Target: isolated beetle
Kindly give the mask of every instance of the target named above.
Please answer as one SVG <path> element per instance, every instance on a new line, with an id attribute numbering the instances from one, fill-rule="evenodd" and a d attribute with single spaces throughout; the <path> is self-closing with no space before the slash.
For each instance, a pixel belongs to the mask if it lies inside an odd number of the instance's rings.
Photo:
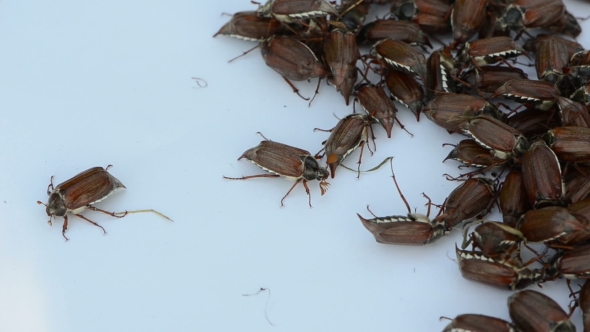
<path id="1" fill-rule="evenodd" d="M 65 235 L 68 225 L 68 220 L 67 213 L 71 213 L 78 217 L 83 219 L 100 228 L 106 233 L 105 229 L 100 225 L 80 214 L 83 210 L 87 209 L 104 213 L 114 217 L 120 218 L 132 213 L 152 212 L 169 220 L 171 219 L 157 211 L 149 209 L 120 212 L 110 212 L 91 206 L 105 199 L 117 190 L 126 188 L 121 182 L 107 171 L 110 165 L 106 169 L 102 167 L 93 167 L 54 187 L 52 182 L 53 176 L 47 189 L 47 193 L 49 197 L 47 204 L 37 201 L 38 204 L 46 206 L 46 214 L 51 217 L 48 222 L 52 226 L 52 218 L 57 217 L 63 217 L 64 221 L 62 232 L 63 237 L 68 240 Z"/>
<path id="2" fill-rule="evenodd" d="M 317 180 L 320 181 L 320 189 L 323 196 L 329 185 L 325 180 L 329 175 L 327 170 L 320 167 L 317 161 L 308 151 L 280 143 L 268 140 L 264 140 L 256 147 L 246 150 L 237 160 L 244 158 L 273 174 L 265 174 L 246 176 L 239 178 L 233 178 L 224 176 L 225 179 L 236 180 L 244 180 L 253 178 L 268 177 L 278 177 L 282 176 L 296 181 L 295 183 L 281 200 L 281 206 L 284 206 L 283 201 L 298 184 L 302 182 L 309 197 L 309 204 L 311 208 L 311 197 L 309 189 L 307 185 L 307 181 Z"/>

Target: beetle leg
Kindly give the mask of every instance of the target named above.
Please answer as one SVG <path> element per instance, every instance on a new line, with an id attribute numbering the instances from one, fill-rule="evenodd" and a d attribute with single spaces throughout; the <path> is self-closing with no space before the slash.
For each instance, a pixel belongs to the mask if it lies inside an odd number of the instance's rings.
<path id="1" fill-rule="evenodd" d="M 120 218 L 122 218 L 126 216 L 127 215 L 127 211 L 126 211 L 121 215 L 117 215 L 117 213 L 115 212 L 111 212 L 97 208 L 91 205 L 88 205 L 85 207 L 93 211 L 100 212 L 104 213 L 113 217 Z"/>
<path id="2" fill-rule="evenodd" d="M 261 45 L 258 45 L 244 52 L 240 55 L 236 57 L 235 57 L 228 61 L 228 63 L 230 63 L 237 59 L 246 55 L 257 48 L 261 47 L 259 46 Z"/>
<path id="3" fill-rule="evenodd" d="M 280 177 L 280 175 L 274 174 L 259 174 L 261 175 L 244 176 L 240 178 L 235 178 L 223 176 L 223 178 L 231 180 L 245 180 L 253 178 L 266 177 Z"/>
<path id="4" fill-rule="evenodd" d="M 298 179 L 294 184 L 284 196 L 281 200 L 281 206 L 284 206 L 283 202 L 284 200 L 291 192 L 302 180 L 303 179 Z M 307 181 L 303 180 L 304 185 L 306 189 L 308 195 L 310 195 L 309 190 L 305 182 Z M 310 202 L 310 206 L 311 208 L 311 204 Z"/>
<path id="5" fill-rule="evenodd" d="M 311 99 L 308 105 L 309 108 L 311 105 L 311 104 L 319 92 L 320 85 L 322 78 L 323 77 L 319 77 L 318 79 L 318 83 L 313 97 Z"/>
<path id="6" fill-rule="evenodd" d="M 289 85 L 292 89 L 294 93 L 295 93 L 301 98 L 305 100 L 310 100 L 310 98 L 303 97 L 299 92 L 299 90 L 295 87 L 291 81 L 286 78 L 287 77 L 282 76 L 284 79 Z"/>
<path id="7" fill-rule="evenodd" d="M 66 229 L 67 231 L 68 223 L 68 219 L 67 215 L 64 215 L 64 221 L 62 229 L 62 235 L 65 239 L 66 241 L 70 240 L 65 236 Z M 51 219 L 50 220 L 51 222 Z"/>
<path id="8" fill-rule="evenodd" d="M 357 178 L 360 178 L 360 169 L 362 157 L 362 155 L 364 148 L 365 143 L 363 140 L 360 144 L 360 152 L 359 159 L 357 163 L 358 165 L 357 174 Z"/>
<path id="9" fill-rule="evenodd" d="M 401 129 L 402 129 L 412 136 L 413 137 L 414 135 L 406 129 L 404 125 L 400 122 L 398 118 L 396 117 L 395 119 L 398 124 L 400 125 Z"/>
<path id="10" fill-rule="evenodd" d="M 106 230 L 100 225 L 87 218 L 80 214 L 73 214 L 76 216 L 83 219 L 100 228 L 103 230 L 104 234 L 107 234 Z M 67 223 L 67 222 L 63 224 L 66 225 Z M 65 232 L 65 229 L 64 230 Z"/>

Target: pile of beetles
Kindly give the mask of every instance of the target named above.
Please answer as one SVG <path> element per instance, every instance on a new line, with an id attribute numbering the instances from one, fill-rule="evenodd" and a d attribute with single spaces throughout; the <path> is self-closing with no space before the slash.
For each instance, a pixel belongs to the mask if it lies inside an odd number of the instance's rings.
<path id="1" fill-rule="evenodd" d="M 308 181 L 318 180 L 323 195 L 328 186 L 327 179 L 356 148 L 364 149 L 374 137 L 372 125 L 381 124 L 390 138 L 397 111 L 394 100 L 411 110 L 419 121 L 421 114 L 448 131 L 466 136 L 446 157 L 476 169 L 455 179 L 461 182 L 440 207 L 440 212 L 433 218 L 408 211 L 406 216 L 358 217 L 379 243 L 403 245 L 424 245 L 434 242 L 462 224 L 475 221 L 479 224 L 470 232 L 468 225 L 464 226 L 464 241 L 456 253 L 461 273 L 465 278 L 503 289 L 516 290 L 564 277 L 568 279 L 590 279 L 590 202 L 590 52 L 573 40 L 582 32 L 577 20 L 560 0 L 345 0 L 337 5 L 324 0 L 270 0 L 255 11 L 238 12 L 216 34 L 257 42 L 266 64 L 280 74 L 296 93 L 303 98 L 292 81 L 304 81 L 323 77 L 341 93 L 347 106 L 353 96 L 366 113 L 353 113 L 339 120 L 318 154 L 266 139 L 240 157 L 255 163 L 270 173 L 229 179 L 241 180 L 260 177 L 287 177 L 297 180 L 281 201 L 301 182 L 309 195 Z M 586 283 L 567 313 L 552 300 L 535 291 L 520 291 L 508 299 L 511 322 L 480 315 L 459 315 L 443 331 L 575 331 L 569 319 L 575 307 L 580 306 L 586 331 L 590 331 L 590 284 Z M 372 5 L 391 5 L 387 18 L 364 22 Z M 538 80 L 532 80 L 515 65 L 518 56 L 535 67 Z M 481 221 L 497 202 L 504 222 Z M 527 247 L 536 256 L 525 263 L 521 257 L 521 247 Z M 543 243 L 543 252 L 530 248 L 526 243 Z M 450 34 L 453 40 L 447 45 L 438 39 Z M 328 166 L 322 168 L 317 161 L 324 157 Z M 434 52 L 431 40 L 443 46 Z M 360 54 L 364 44 L 370 53 Z M 484 175 L 493 170 L 494 179 Z M 509 107 L 502 99 L 512 101 Z"/>

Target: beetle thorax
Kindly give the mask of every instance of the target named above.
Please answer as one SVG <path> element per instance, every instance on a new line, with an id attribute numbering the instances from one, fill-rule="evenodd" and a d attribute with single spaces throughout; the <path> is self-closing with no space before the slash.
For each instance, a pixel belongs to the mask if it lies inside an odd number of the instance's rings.
<path id="1" fill-rule="evenodd" d="M 63 195 L 59 191 L 55 191 L 50 194 L 47 205 L 46 210 L 47 216 L 58 216 L 62 217 L 66 215 L 67 209 Z"/>
<path id="2" fill-rule="evenodd" d="M 322 181 L 328 177 L 328 172 L 324 169 L 320 167 L 318 163 L 313 157 L 309 156 L 305 156 L 303 161 L 304 163 L 304 170 L 302 176 L 305 179 L 309 181 L 316 180 Z"/>

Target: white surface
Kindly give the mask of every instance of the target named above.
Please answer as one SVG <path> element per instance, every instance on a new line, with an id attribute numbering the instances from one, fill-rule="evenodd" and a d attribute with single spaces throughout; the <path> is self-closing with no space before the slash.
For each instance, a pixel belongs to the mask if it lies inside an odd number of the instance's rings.
<path id="1" fill-rule="evenodd" d="M 482 313 L 507 319 L 506 299 L 509 293 L 464 280 L 452 259 L 459 231 L 424 248 L 378 245 L 356 217 L 357 212 L 367 217 L 366 204 L 378 215 L 406 214 L 405 208 L 394 187 L 388 166 L 357 179 L 355 173 L 339 168 L 328 194 L 321 196 L 316 182 L 310 183 L 313 209 L 309 209 L 303 188 L 296 188 L 280 208 L 280 200 L 292 183 L 283 179 L 225 180 L 221 177 L 260 174 L 258 167 L 237 159 L 243 151 L 260 143 L 259 130 L 271 139 L 317 153 L 328 134 L 313 131 L 313 127 L 330 128 L 353 110 L 333 88 L 324 85 L 310 109 L 261 58 L 258 50 L 230 64 L 226 62 L 255 44 L 225 37 L 211 37 L 231 17 L 220 14 L 255 9 L 247 0 L 217 1 L 6 1 L 0 2 L 0 104 L 3 110 L 0 122 L 2 172 L 0 176 L 0 331 L 408 331 L 438 331 L 448 323 L 438 317 L 470 313 Z M 441 143 L 459 141 L 425 119 L 417 124 L 408 110 L 401 110 L 399 118 L 415 136 L 411 138 L 396 125 L 391 140 L 377 127 L 377 152 L 363 158 L 363 168 L 371 167 L 392 154 L 398 181 L 411 206 L 424 213 L 423 191 L 439 204 L 457 184 L 444 180 L 442 173 L 457 174 L 456 162 L 441 163 L 451 148 L 441 148 Z M 61 218 L 48 227 L 44 208 L 34 202 L 46 199 L 45 189 L 52 174 L 57 184 L 90 167 L 114 164 L 110 171 L 128 187 L 98 205 L 107 210 L 154 208 L 172 217 L 174 224 L 149 213 L 117 219 L 89 211 L 85 215 L 105 227 L 109 235 L 83 220 L 71 217 L 68 243 L 61 236 Z M 569 300 L 564 282 L 545 284 L 542 290 L 566 306 Z M 578 17 L 590 13 L 588 3 L 571 0 L 567 7 Z M 312 96 L 315 82 L 296 82 L 303 95 Z M 590 48 L 590 22 L 585 20 L 581 43 Z M 241 296 L 263 287 L 272 290 L 248 297 Z M 209 85 L 199 88 L 191 77 L 203 78 Z M 572 319 L 580 328 L 581 318 L 577 311 Z M 357 152 L 346 161 L 353 166 Z"/>

